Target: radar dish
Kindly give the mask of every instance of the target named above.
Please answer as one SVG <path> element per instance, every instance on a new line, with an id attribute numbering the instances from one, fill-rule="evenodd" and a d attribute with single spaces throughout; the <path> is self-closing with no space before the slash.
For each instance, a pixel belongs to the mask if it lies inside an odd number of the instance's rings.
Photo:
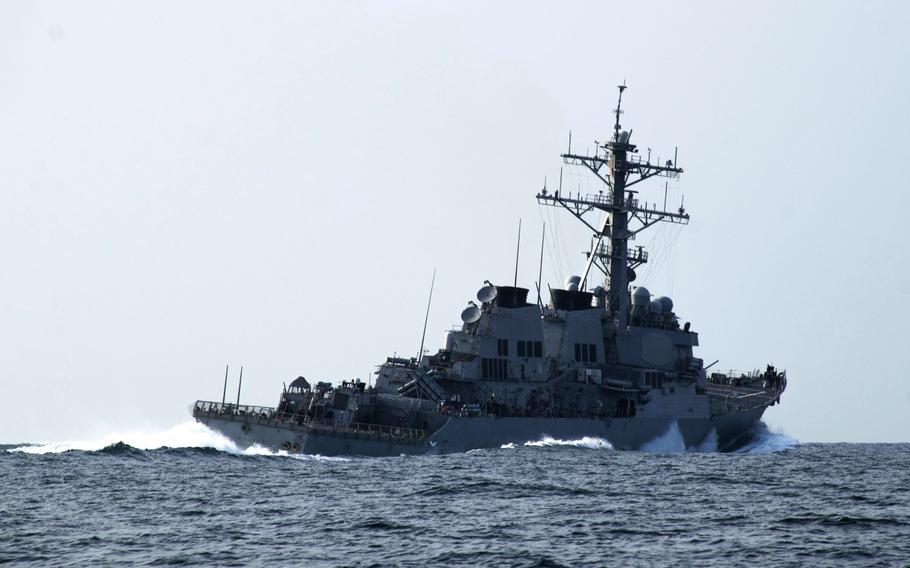
<path id="1" fill-rule="evenodd" d="M 468 324 L 473 323 L 479 320 L 481 316 L 481 309 L 477 306 L 472 304 L 467 308 L 463 310 L 461 314 L 461 318 L 463 322 Z"/>
<path id="2" fill-rule="evenodd" d="M 477 299 L 482 302 L 485 303 L 491 302 L 496 297 L 497 293 L 495 286 L 491 285 L 486 285 L 480 289 L 477 293 Z"/>

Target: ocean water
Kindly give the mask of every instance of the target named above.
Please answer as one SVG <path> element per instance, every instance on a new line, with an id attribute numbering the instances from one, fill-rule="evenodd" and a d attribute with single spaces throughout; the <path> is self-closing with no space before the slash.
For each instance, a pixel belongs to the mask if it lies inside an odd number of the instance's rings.
<path id="1" fill-rule="evenodd" d="M 604 439 L 543 440 L 447 456 L 371 458 L 334 458 L 286 455 L 255 448 L 243 450 L 198 424 L 188 422 L 162 432 L 115 434 L 98 440 L 0 447 L 0 564 L 47 566 L 236 566 L 259 565 L 338 566 L 910 566 L 910 444 L 806 444 L 766 430 L 740 452 L 724 454 L 681 448 L 671 432 L 642 452 L 616 452 Z"/>

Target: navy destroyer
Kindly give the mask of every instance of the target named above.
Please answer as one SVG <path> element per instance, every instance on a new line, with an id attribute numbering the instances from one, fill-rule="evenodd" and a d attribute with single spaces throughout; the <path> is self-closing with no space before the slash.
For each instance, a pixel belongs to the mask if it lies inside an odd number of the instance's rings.
<path id="1" fill-rule="evenodd" d="M 683 207 L 670 211 L 638 200 L 636 184 L 655 177 L 676 178 L 684 171 L 672 160 L 653 164 L 631 141 L 631 132 L 620 127 L 624 86 L 620 86 L 611 139 L 595 145 L 594 155 L 573 154 L 570 143 L 563 162 L 586 169 L 602 187 L 595 195 L 541 189 L 535 196 L 539 203 L 566 212 L 589 228 L 594 238 L 579 275 L 568 277 L 561 288 L 548 288 L 549 302 L 544 305 L 537 282 L 537 303 L 528 303 L 529 288 L 486 282 L 461 314 L 462 325 L 447 334 L 443 348 L 414 358 L 389 357 L 376 371 L 375 385 L 352 379 L 337 385 L 298 378 L 282 389 L 277 407 L 240 405 L 224 401 L 196 401 L 192 411 L 196 420 L 226 435 L 242 448 L 257 444 L 271 449 L 322 455 L 389 455 L 458 452 L 550 438 L 570 440 L 596 436 L 618 449 L 638 450 L 652 441 L 671 434 L 687 448 L 732 449 L 745 442 L 766 408 L 779 402 L 787 383 L 785 373 L 770 366 L 747 373 L 716 373 L 693 353 L 699 338 L 688 322 L 680 324 L 670 297 L 655 297 L 643 286 L 633 286 L 637 269 L 649 260 L 643 246 L 629 246 L 636 235 L 660 222 L 687 225 L 690 217 Z"/>

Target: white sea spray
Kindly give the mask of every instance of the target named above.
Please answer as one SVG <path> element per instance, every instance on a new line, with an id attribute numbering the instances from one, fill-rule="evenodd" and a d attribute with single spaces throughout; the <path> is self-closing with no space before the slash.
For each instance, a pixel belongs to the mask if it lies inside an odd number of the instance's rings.
<path id="1" fill-rule="evenodd" d="M 566 446 L 589 449 L 603 449 L 612 450 L 613 448 L 609 441 L 601 438 L 585 436 L 579 439 L 567 440 L 556 439 L 549 436 L 545 436 L 541 439 L 536 441 L 529 441 L 524 443 L 524 446 L 533 447 L 551 447 Z"/>
<path id="2" fill-rule="evenodd" d="M 245 448 L 239 447 L 227 437 L 195 421 L 187 421 L 163 430 L 132 431 L 108 434 L 95 439 L 89 439 L 33 444 L 21 446 L 7 450 L 31 454 L 54 454 L 69 451 L 98 451 L 116 444 L 121 443 L 140 450 L 154 450 L 164 448 L 210 448 L 220 451 L 237 455 L 254 456 L 276 456 L 300 459 L 345 460 L 345 458 L 333 458 L 290 453 L 282 450 L 275 451 L 257 444 Z"/>

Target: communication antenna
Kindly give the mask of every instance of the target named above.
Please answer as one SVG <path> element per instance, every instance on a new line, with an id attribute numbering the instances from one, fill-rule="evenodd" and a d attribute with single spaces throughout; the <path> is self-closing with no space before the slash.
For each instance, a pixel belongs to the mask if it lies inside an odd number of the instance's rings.
<path id="1" fill-rule="evenodd" d="M 222 405 L 223 407 L 226 401 L 226 391 L 228 379 L 228 373 L 229 365 L 226 365 L 225 376 L 224 382 L 223 393 Z"/>
<path id="2" fill-rule="evenodd" d="M 619 142 L 620 136 L 620 116 L 623 112 L 621 109 L 621 102 L 623 91 L 627 88 L 625 80 L 623 84 L 618 86 L 619 90 L 619 96 L 617 106 L 614 112 L 616 117 L 614 128 L 614 133 L 615 135 L 614 140 Z"/>
<path id="3" fill-rule="evenodd" d="M 239 379 L 238 385 L 237 402 L 237 406 L 239 406 L 242 383 L 243 366 L 241 366 L 240 374 Z"/>
<path id="4" fill-rule="evenodd" d="M 668 183 L 669 182 L 665 182 L 664 200 L 663 205 L 663 210 L 666 210 L 667 199 Z"/>
<path id="5" fill-rule="evenodd" d="M 422 357 L 424 351 L 425 337 L 430 309 L 432 298 L 435 282 L 436 269 L 434 269 L 431 284 L 424 324 L 423 329 L 421 341 L 420 348 L 417 358 L 419 362 Z"/>
<path id="6" fill-rule="evenodd" d="M 513 286 L 517 287 L 517 279 L 519 260 L 520 247 L 521 235 L 521 223 L 522 221 L 521 218 L 519 220 L 517 244 L 515 266 L 514 282 Z"/>

